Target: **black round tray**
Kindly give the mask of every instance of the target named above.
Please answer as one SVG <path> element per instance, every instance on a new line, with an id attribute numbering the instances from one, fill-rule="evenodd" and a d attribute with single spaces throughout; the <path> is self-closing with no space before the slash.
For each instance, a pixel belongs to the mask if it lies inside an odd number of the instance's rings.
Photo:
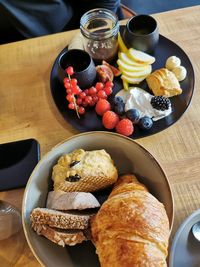
<path id="1" fill-rule="evenodd" d="M 181 59 L 181 63 L 187 70 L 187 76 L 185 80 L 180 83 L 181 87 L 183 91 L 181 95 L 175 96 L 170 98 L 172 106 L 172 113 L 168 116 L 160 120 L 154 122 L 153 127 L 149 130 L 141 130 L 136 124 L 134 132 L 130 137 L 133 139 L 136 139 L 155 134 L 167 128 L 176 122 L 183 114 L 187 109 L 191 101 L 194 89 L 194 71 L 190 60 L 184 51 L 176 44 L 162 35 L 160 35 L 158 44 L 155 50 L 153 55 L 156 59 L 155 63 L 152 66 L 153 71 L 157 69 L 161 68 L 165 66 L 166 59 L 170 56 L 175 55 Z M 78 118 L 75 111 L 68 109 L 66 100 L 65 95 L 66 94 L 64 86 L 59 82 L 57 72 L 58 57 L 68 48 L 66 46 L 60 53 L 55 60 L 52 69 L 50 77 L 50 85 L 53 98 L 58 109 L 67 122 L 68 122 L 75 128 L 82 132 L 98 130 L 101 131 L 105 131 L 105 129 L 101 122 L 102 118 L 96 114 L 94 108 L 87 108 L 85 115 Z M 122 81 L 119 77 L 114 79 L 114 87 L 112 96 L 109 100 L 112 102 L 113 97 L 117 92 L 123 88 Z M 150 92 L 148 87 L 146 81 L 144 81 L 136 86 Z"/>

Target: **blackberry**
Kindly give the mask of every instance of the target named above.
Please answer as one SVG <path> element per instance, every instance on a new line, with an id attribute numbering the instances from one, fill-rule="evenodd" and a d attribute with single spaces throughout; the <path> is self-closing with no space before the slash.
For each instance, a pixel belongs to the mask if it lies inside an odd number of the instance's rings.
<path id="1" fill-rule="evenodd" d="M 170 99 L 166 97 L 162 96 L 155 96 L 151 98 L 151 103 L 152 107 L 158 110 L 165 111 L 163 110 L 168 110 L 171 105 Z"/>

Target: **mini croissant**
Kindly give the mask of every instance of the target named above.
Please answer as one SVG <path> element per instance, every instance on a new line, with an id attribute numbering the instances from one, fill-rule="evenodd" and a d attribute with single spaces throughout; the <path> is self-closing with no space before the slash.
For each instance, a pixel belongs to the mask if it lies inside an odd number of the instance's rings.
<path id="1" fill-rule="evenodd" d="M 162 96 L 170 97 L 181 94 L 182 92 L 182 88 L 181 90 L 180 85 L 174 73 L 165 68 L 160 68 L 162 69 L 159 69 L 150 74 L 146 79 L 147 83 L 149 87 L 152 91 L 155 96 L 159 96 L 164 95 Z"/>
<path id="2" fill-rule="evenodd" d="M 168 218 L 164 206 L 152 195 L 148 191 L 144 185 L 138 182 L 135 176 L 131 175 L 124 175 L 119 178 L 115 186 L 108 199 L 103 204 L 98 212 L 91 220 L 91 229 L 92 239 L 96 247 L 96 251 L 99 257 L 101 267 L 163 267 L 167 267 L 166 259 L 168 251 L 169 227 Z"/>

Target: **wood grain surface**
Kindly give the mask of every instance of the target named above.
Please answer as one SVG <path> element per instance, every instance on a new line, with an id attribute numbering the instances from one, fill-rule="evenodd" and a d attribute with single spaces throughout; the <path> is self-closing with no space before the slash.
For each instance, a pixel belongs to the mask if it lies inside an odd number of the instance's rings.
<path id="1" fill-rule="evenodd" d="M 50 72 L 54 61 L 59 52 L 65 47 L 76 32 L 77 31 L 71 31 L 27 40 L 0 46 L 0 143 L 8 142 L 23 139 L 34 138 L 39 141 L 41 148 L 41 156 L 43 155 L 55 145 L 61 141 L 77 133 L 62 117 L 58 111 L 51 96 L 49 82 Z M 152 154 L 161 164 L 168 177 L 172 187 L 175 203 L 175 217 L 172 237 L 182 221 L 195 210 L 200 208 L 200 89 L 200 6 L 192 7 L 153 15 L 158 23 L 160 33 L 178 44 L 188 55 L 193 65 L 195 73 L 195 90 L 192 101 L 188 109 L 178 122 L 167 129 L 153 136 L 135 140 L 149 150 Z M 17 237 L 13 237 L 7 247 L 0 241 L 0 265 L 5 267 L 9 266 L 22 267 L 26 266 L 35 267 L 40 266 L 34 257 L 28 246 L 22 231 Z M 20 209 L 23 195 L 23 189 L 19 189 L 0 193 L 0 199 L 3 199 L 15 205 Z"/>

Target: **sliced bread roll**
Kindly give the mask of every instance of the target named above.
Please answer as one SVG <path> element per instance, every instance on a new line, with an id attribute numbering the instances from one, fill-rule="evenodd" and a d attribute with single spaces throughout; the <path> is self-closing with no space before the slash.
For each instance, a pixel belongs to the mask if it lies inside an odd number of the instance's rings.
<path id="1" fill-rule="evenodd" d="M 72 192 L 56 191 L 52 191 L 48 193 L 47 204 L 47 208 L 51 209 L 60 210 L 80 210 L 100 207 L 100 205 L 98 201 L 91 193 L 79 192 Z"/>
<path id="2" fill-rule="evenodd" d="M 39 224 L 43 225 L 47 225 L 51 227 L 54 227 L 62 229 L 87 229 L 89 226 L 89 221 L 90 217 L 94 214 L 86 214 L 88 215 L 72 212 L 63 212 L 45 208 L 35 208 L 31 213 L 30 218 L 32 225 L 36 223 Z"/>
<path id="3" fill-rule="evenodd" d="M 77 244 L 87 240 L 87 239 L 84 234 L 83 231 L 79 230 L 63 230 L 56 228 L 52 228 L 47 225 L 42 225 L 37 223 L 33 223 L 32 226 L 38 235 L 41 235 L 45 237 L 51 241 L 59 245 L 64 247 L 66 245 L 73 246 Z"/>

